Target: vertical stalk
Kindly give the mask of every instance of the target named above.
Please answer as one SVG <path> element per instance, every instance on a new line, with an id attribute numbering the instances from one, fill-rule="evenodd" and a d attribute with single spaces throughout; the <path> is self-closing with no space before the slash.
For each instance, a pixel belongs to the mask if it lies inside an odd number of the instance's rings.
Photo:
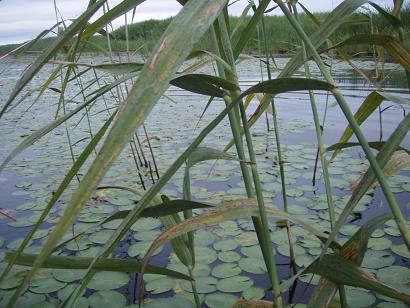
<path id="1" fill-rule="evenodd" d="M 251 135 L 247 124 L 247 120 L 243 102 L 239 102 L 239 107 L 247 144 L 248 153 L 251 161 L 252 161 L 251 170 L 258 203 L 260 216 L 252 218 L 258 237 L 265 262 L 267 266 L 269 275 L 272 285 L 275 300 L 278 307 L 283 307 L 283 301 L 280 289 L 280 281 L 274 257 L 274 250 L 270 238 L 269 224 L 267 217 L 262 191 L 256 164 L 256 159 L 253 148 Z M 221 77 L 225 78 L 239 86 L 237 77 L 233 50 L 231 45 L 228 31 L 226 26 L 227 22 L 225 16 L 219 16 L 218 21 L 222 45 L 225 55 L 225 59 L 231 67 L 233 73 L 223 73 Z M 231 127 L 234 134 L 235 143 L 238 151 L 238 155 L 241 161 L 241 168 L 246 170 L 249 178 L 249 171 L 243 160 L 245 158 L 243 142 L 240 133 L 240 125 L 236 118 L 231 123 Z M 234 99 L 240 95 L 240 90 L 230 91 L 230 97 L 226 96 L 224 98 L 227 105 Z M 254 190 L 248 192 L 249 197 L 254 196 Z M 246 181 L 244 186 L 252 187 L 251 182 L 246 185 Z M 222 67 L 219 73 L 223 72 Z"/>
<path id="2" fill-rule="evenodd" d="M 404 241 L 409 251 L 410 251 L 410 232 L 405 219 L 395 198 L 388 185 L 385 177 L 368 143 L 347 103 L 339 89 L 335 88 L 333 91 L 334 96 L 353 130 L 365 153 L 373 171 L 377 178 L 387 200 L 399 229 L 404 239 Z M 307 35 L 281 0 L 274 0 L 280 7 L 294 28 L 309 50 L 313 58 L 317 64 L 326 81 L 331 84 L 335 85 L 333 78 L 327 70 L 320 56 Z"/>
<path id="3" fill-rule="evenodd" d="M 272 117 L 274 126 L 274 130 L 278 160 L 279 169 L 281 181 L 282 195 L 284 210 L 287 214 L 288 210 L 288 205 L 286 191 L 286 186 L 284 166 L 284 161 L 282 157 L 279 126 L 275 103 L 274 104 L 274 99 L 271 95 L 270 101 L 271 99 Z M 290 225 L 288 221 L 286 221 L 286 227 L 289 245 L 290 261 L 294 276 L 297 272 L 297 268 L 296 265 Z M 267 42 L 266 29 L 264 17 L 262 17 L 262 31 L 265 44 L 265 58 L 268 77 L 268 81 L 272 79 L 270 67 L 270 63 L 268 53 L 268 47 Z"/>
<path id="4" fill-rule="evenodd" d="M 331 230 L 333 230 L 335 226 L 336 221 L 335 216 L 334 205 L 331 188 L 330 178 L 328 170 L 328 163 L 325 157 L 325 149 L 323 139 L 322 131 L 317 108 L 316 99 L 315 95 L 313 91 L 309 91 L 309 94 L 314 121 L 318 146 L 318 154 L 320 158 L 325 183 L 325 187 L 326 195 L 328 206 Z M 304 66 L 306 78 L 311 78 L 310 68 L 309 67 L 305 45 L 303 41 L 301 41 L 301 45 L 303 57 Z M 340 303 L 343 308 L 347 307 L 346 303 L 347 303 L 346 293 L 343 284 L 338 285 L 339 291 Z M 295 4 L 293 4 L 294 15 L 296 20 L 299 21 L 298 15 L 297 8 Z"/>

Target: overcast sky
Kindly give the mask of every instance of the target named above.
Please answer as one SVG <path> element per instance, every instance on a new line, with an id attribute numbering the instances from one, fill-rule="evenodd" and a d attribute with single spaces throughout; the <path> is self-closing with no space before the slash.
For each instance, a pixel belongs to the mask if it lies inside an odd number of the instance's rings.
<path id="1" fill-rule="evenodd" d="M 53 0 L 0 0 L 0 44 L 19 43 L 35 38 L 37 34 L 44 30 L 49 28 L 56 23 L 56 18 L 54 9 Z M 135 21 L 140 21 L 148 19 L 162 19 L 177 14 L 181 7 L 176 0 L 148 0 L 136 8 L 137 10 L 135 17 Z M 64 19 L 74 18 L 80 15 L 87 6 L 88 0 L 56 0 L 60 12 Z M 343 1 L 341 0 L 303 0 L 302 3 L 312 11 L 328 11 Z M 247 2 L 246 0 L 242 0 L 231 6 L 230 14 L 235 15 L 240 15 Z M 374 0 L 380 5 L 384 7 L 392 5 L 393 0 Z M 122 17 L 113 22 L 114 28 L 124 23 Z M 109 0 L 108 2 L 111 8 L 122 1 L 120 0 Z M 95 15 L 98 16 L 101 12 Z"/>

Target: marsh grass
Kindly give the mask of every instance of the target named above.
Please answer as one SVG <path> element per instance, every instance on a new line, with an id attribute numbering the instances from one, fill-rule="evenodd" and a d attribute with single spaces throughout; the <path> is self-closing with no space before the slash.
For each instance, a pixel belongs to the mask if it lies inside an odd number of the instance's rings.
<path id="1" fill-rule="evenodd" d="M 410 250 L 410 232 L 399 205 L 389 186 L 383 170 L 408 132 L 410 117 L 406 116 L 381 146 L 377 155 L 373 153 L 359 125 L 377 108 L 368 104 L 380 104 L 383 99 L 408 104 L 408 100 L 389 94 L 370 94 L 358 112 L 354 115 L 319 53 L 325 53 L 324 45 L 333 46 L 347 37 L 372 33 L 365 48 L 359 51 L 374 52 L 376 43 L 405 68 L 410 67 L 410 54 L 405 46 L 407 22 L 400 23 L 401 1 L 396 1 L 393 14 L 382 10 L 380 14 L 372 14 L 372 29 L 367 22 L 358 29 L 351 21 L 363 18 L 363 14 L 353 14 L 368 1 L 346 0 L 329 14 L 320 14 L 315 17 L 308 14 L 297 15 L 296 7 L 288 6 L 280 0 L 275 0 L 285 17 L 263 16 L 272 2 L 265 0 L 253 8 L 253 15 L 242 20 L 243 26 L 235 27 L 239 20 L 230 16 L 226 0 L 196 0 L 187 2 L 176 17 L 163 21 L 149 21 L 134 25 L 127 25 L 109 35 L 108 24 L 117 17 L 134 9 L 142 2 L 126 0 L 111 9 L 102 1 L 91 1 L 88 10 L 54 39 L 39 39 L 31 48 L 38 44 L 44 51 L 24 73 L 2 108 L 1 116 L 12 113 L 27 85 L 48 62 L 57 64 L 53 73 L 37 91 L 40 97 L 52 82 L 59 81 L 56 119 L 28 137 L 3 161 L 0 171 L 19 153 L 64 123 L 73 165 L 54 193 L 32 229 L 15 253 L 7 255 L 8 266 L 4 269 L 0 280 L 4 280 L 16 264 L 32 266 L 15 287 L 8 303 L 9 308 L 16 303 L 41 267 L 77 268 L 86 269 L 83 279 L 59 305 L 73 306 L 99 270 L 114 270 L 108 259 L 132 226 L 143 217 L 159 218 L 166 230 L 154 240 L 141 262 L 116 259 L 116 271 L 130 272 L 130 267 L 140 274 L 140 299 L 144 296 L 143 273 L 148 272 L 172 276 L 190 281 L 196 307 L 201 305 L 194 274 L 196 266 L 195 230 L 218 222 L 245 217 L 251 217 L 272 287 L 276 307 L 286 307 L 283 295 L 289 284 L 302 274 L 310 273 L 321 275 L 323 288 L 317 287 L 307 307 L 324 306 L 334 298 L 338 288 L 341 306 L 346 307 L 345 285 L 367 289 L 409 304 L 410 295 L 380 282 L 361 268 L 370 235 L 378 225 L 392 216 L 377 217 L 357 230 L 344 245 L 338 244 L 336 236 L 355 207 L 377 178 L 406 247 Z M 321 165 L 326 189 L 330 226 L 328 235 L 287 212 L 286 185 L 286 171 L 283 167 L 279 126 L 275 106 L 275 95 L 304 90 L 309 92 Z M 61 243 L 62 238 L 76 220 L 125 146 L 130 147 L 136 167 L 134 179 L 141 187 L 113 186 L 104 188 L 125 190 L 139 201 L 124 211 L 118 211 L 100 223 L 122 220 L 94 258 L 81 259 L 52 256 L 63 245 L 77 239 L 78 235 Z M 149 134 L 144 124 L 156 104 L 170 85 L 209 97 L 208 105 L 216 99 L 225 101 L 225 108 L 210 121 L 165 171 L 159 172 Z M 337 218 L 328 167 L 330 162 L 326 156 L 315 96 L 316 91 L 324 91 L 334 97 L 349 123 L 339 142 L 345 146 L 354 133 L 371 165 Z M 196 215 L 191 210 L 211 206 L 190 201 L 194 196 L 190 189 L 190 168 L 202 160 L 235 160 L 240 168 L 247 198 L 213 205 L 209 211 Z M 297 224 L 322 241 L 320 256 L 287 281 L 281 281 L 277 268 L 268 217 L 272 216 L 286 221 L 289 255 L 294 259 L 292 244 L 292 225 Z M 250 128 L 270 105 L 272 110 L 285 212 L 274 208 L 265 199 Z M 263 45 L 269 78 L 244 90 L 240 89 L 236 67 L 240 55 L 248 51 L 260 50 Z M 71 183 L 77 188 L 65 205 L 64 211 L 37 255 L 22 254 L 27 244 Z M 147 264 L 154 250 L 170 240 L 172 248 L 180 262 L 186 267 L 188 275 Z M 228 116 L 230 133 L 237 158 L 220 150 L 202 147 L 201 143 Z M 87 123 L 89 144 L 76 157 L 68 123 L 75 114 Z M 184 165 L 183 200 L 174 200 L 160 195 L 160 191 Z M 88 50 L 90 45 L 109 55 L 110 63 L 98 65 L 79 62 L 81 53 Z M 178 72 L 188 57 L 195 63 L 190 68 L 200 67 L 207 62 L 216 62 L 215 75 Z M 96 133 L 92 130 L 93 107 L 102 101 L 105 105 L 106 120 Z M 295 54 L 282 70 L 275 66 L 271 51 L 293 50 Z M 76 98 L 80 106 L 71 111 L 67 110 L 68 88 L 73 82 L 77 87 Z M 250 99 L 260 92 L 264 95 L 253 115 L 249 118 L 245 110 Z M 150 54 L 144 63 L 132 63 L 129 53 L 138 51 Z M 307 60 L 315 61 L 324 80 L 312 78 Z M 93 70 L 92 84 L 100 88 L 91 92 L 87 91 L 89 84 L 82 81 L 82 75 Z M 127 54 L 126 61 L 117 62 L 115 51 L 125 47 Z M 96 22 L 88 23 L 93 14 L 102 7 L 105 13 Z M 105 83 L 99 76 L 101 71 L 113 74 L 113 82 Z M 305 78 L 291 77 L 303 65 Z M 79 172 L 87 160 L 90 164 L 84 175 Z M 401 17 L 403 21 L 409 13 L 409 6 L 403 9 Z M 274 67 L 280 71 L 275 79 L 270 72 Z M 386 29 L 381 38 L 373 29 Z M 113 107 L 107 105 L 107 97 L 114 98 Z M 140 140 L 139 128 L 143 129 L 144 140 Z M 91 36 L 99 31 L 106 36 Z M 357 51 L 338 49 L 339 53 Z M 209 50 L 193 52 L 196 48 Z M 357 39 L 352 39 L 356 49 Z M 79 183 L 72 183 L 75 177 Z"/>

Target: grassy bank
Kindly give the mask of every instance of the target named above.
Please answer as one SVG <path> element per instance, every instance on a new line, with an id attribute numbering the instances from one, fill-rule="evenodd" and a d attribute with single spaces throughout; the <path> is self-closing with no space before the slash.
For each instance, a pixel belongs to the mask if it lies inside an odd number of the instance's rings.
<path id="1" fill-rule="evenodd" d="M 378 14 L 368 14 L 356 13 L 343 23 L 335 32 L 331 38 L 333 42 L 339 42 L 353 35 L 371 33 L 371 28 L 373 24 L 373 31 L 386 34 L 392 34 L 392 29 L 387 20 Z M 298 39 L 294 30 L 287 20 L 285 16 L 265 16 L 265 21 L 268 47 L 271 53 L 291 53 L 298 44 Z M 156 43 L 171 21 L 172 18 L 161 20 L 149 20 L 129 25 L 129 44 L 132 51 L 138 50 L 147 55 L 154 47 Z M 87 52 L 94 52 L 103 53 L 107 52 L 107 42 L 106 38 L 100 35 L 95 35 L 83 49 Z M 125 26 L 121 27 L 112 32 L 112 47 L 114 51 L 120 52 L 126 50 L 126 43 Z M 257 31 L 249 41 L 244 49 L 244 52 L 251 53 L 259 53 L 263 52 L 264 45 L 261 31 Z M 235 16 L 231 16 L 229 20 L 230 31 L 234 31 L 237 28 L 232 38 L 233 42 L 238 41 L 238 36 L 250 20 L 250 16 L 241 19 Z M 300 21 L 304 29 L 308 34 L 312 34 L 318 27 L 309 15 L 305 14 L 300 14 Z M 404 26 L 405 37 L 409 38 L 410 34 L 410 5 L 404 8 L 401 14 L 401 19 Z M 47 38 L 39 41 L 26 50 L 29 52 L 39 52 L 49 45 L 54 38 Z M 344 47 L 344 51 L 350 54 L 355 54 L 359 52 L 372 52 L 372 46 L 355 46 Z M 206 35 L 196 46 L 200 49 L 206 49 L 210 44 L 209 39 Z M 6 45 L 0 46 L 0 55 L 18 46 L 17 44 Z M 315 18 L 321 23 L 330 13 L 316 13 Z M 410 48 L 409 39 L 407 39 L 407 47 Z"/>

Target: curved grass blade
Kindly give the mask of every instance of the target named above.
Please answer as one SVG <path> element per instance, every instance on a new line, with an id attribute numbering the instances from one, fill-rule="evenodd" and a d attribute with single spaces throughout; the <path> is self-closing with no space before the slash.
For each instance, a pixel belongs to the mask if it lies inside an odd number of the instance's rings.
<path id="1" fill-rule="evenodd" d="M 137 72 L 141 70 L 144 65 L 143 63 L 129 62 L 114 63 L 102 64 L 91 64 L 72 62 L 66 61 L 52 60 L 54 61 L 49 61 L 49 63 L 56 64 L 58 64 L 70 66 L 82 66 L 99 70 L 113 74 L 125 74 Z"/>
<path id="2" fill-rule="evenodd" d="M 391 156 L 386 164 L 383 169 L 383 172 L 386 177 L 394 174 L 398 172 L 402 169 L 410 165 L 410 156 L 407 152 L 401 151 L 396 151 Z M 351 184 L 350 189 L 354 192 L 358 187 L 363 177 L 364 176 L 361 176 Z M 378 182 L 376 179 L 371 183 L 370 187 L 372 187 L 378 184 Z"/>
<path id="3" fill-rule="evenodd" d="M 69 270 L 72 269 L 87 269 L 94 258 L 86 257 L 58 256 L 49 256 L 42 265 L 42 268 L 63 269 Z M 95 268 L 99 270 L 118 272 L 140 273 L 142 267 L 142 263 L 135 260 L 108 258 L 110 259 L 100 260 L 95 264 Z M 148 263 L 146 271 L 147 273 L 158 274 L 185 280 L 192 280 L 189 276 L 169 269 L 149 264 Z M 38 255 L 34 254 L 27 254 L 23 253 L 15 261 L 16 264 L 26 266 L 31 266 Z M 6 263 L 16 258 L 16 253 L 7 252 L 5 256 Z"/>
<path id="4" fill-rule="evenodd" d="M 87 22 L 94 14 L 105 2 L 107 0 L 100 0 L 88 7 L 88 9 L 69 26 L 66 29 L 36 60 L 24 73 L 16 85 L 0 112 L 0 118 L 1 118 L 15 98 L 35 75 L 51 57 L 53 57 L 60 48 L 67 42 L 72 39 L 77 32 L 80 31 Z"/>
<path id="5" fill-rule="evenodd" d="M 368 95 L 359 108 L 356 112 L 354 116 L 358 124 L 361 125 L 380 105 L 385 98 L 376 91 L 373 91 Z M 345 129 L 342 135 L 337 143 L 342 144 L 348 142 L 353 134 L 352 126 L 348 125 Z M 332 161 L 340 152 L 340 149 L 336 149 L 331 158 Z"/>
<path id="6" fill-rule="evenodd" d="M 378 280 L 373 276 L 360 268 L 358 265 L 351 261 L 345 259 L 338 255 L 332 254 L 326 254 L 308 267 L 306 272 L 317 274 L 328 279 L 337 284 L 342 285 L 348 285 L 365 289 L 399 300 L 407 304 L 410 304 L 410 295 L 394 288 Z"/>
<path id="7" fill-rule="evenodd" d="M 375 8 L 397 31 L 399 29 L 404 26 L 403 25 L 400 19 L 395 16 L 392 14 L 391 14 L 377 4 L 373 2 L 369 2 L 369 4 Z"/>
<path id="8" fill-rule="evenodd" d="M 330 151 L 339 150 L 352 147 L 361 146 L 361 144 L 357 142 L 345 142 L 341 143 L 337 143 L 332 145 L 327 148 L 326 147 L 326 151 Z M 376 141 L 374 142 L 368 142 L 369 146 L 377 150 L 381 150 L 381 149 L 385 144 L 385 142 L 383 141 Z M 410 151 L 402 147 L 398 146 L 397 149 L 400 150 L 404 151 L 410 154 Z"/>
<path id="9" fill-rule="evenodd" d="M 227 202 L 209 210 L 206 212 L 197 216 L 184 221 L 180 224 L 173 227 L 165 231 L 154 240 L 143 259 L 143 265 L 147 262 L 151 255 L 156 249 L 167 241 L 186 233 L 198 229 L 227 220 L 237 219 L 242 217 L 257 216 L 259 212 L 258 202 L 254 199 L 239 199 L 233 201 Z M 314 235 L 323 238 L 327 236 L 320 231 L 317 230 L 308 223 L 300 219 L 294 217 L 273 207 L 267 206 L 266 209 L 268 215 L 293 222 L 300 225 Z"/>
<path id="10" fill-rule="evenodd" d="M 369 45 L 371 44 L 381 46 L 399 63 L 408 71 L 410 71 L 410 51 L 397 39 L 392 36 L 376 34 L 359 34 L 351 37 L 339 43 L 334 46 L 328 49 L 332 49 L 350 45 L 362 45 L 364 44 Z"/>
<path id="11" fill-rule="evenodd" d="M 95 21 L 87 26 L 84 31 L 82 35 L 81 40 L 86 40 L 99 31 L 105 26 L 112 21 L 118 17 L 126 13 L 137 6 L 144 2 L 146 0 L 124 0 L 114 7 L 108 11 Z"/>
<path id="12" fill-rule="evenodd" d="M 237 90 L 236 85 L 226 80 L 216 76 L 201 74 L 186 74 L 171 80 L 170 84 L 191 92 L 216 97 L 222 98 L 225 94 L 225 90 Z"/>

